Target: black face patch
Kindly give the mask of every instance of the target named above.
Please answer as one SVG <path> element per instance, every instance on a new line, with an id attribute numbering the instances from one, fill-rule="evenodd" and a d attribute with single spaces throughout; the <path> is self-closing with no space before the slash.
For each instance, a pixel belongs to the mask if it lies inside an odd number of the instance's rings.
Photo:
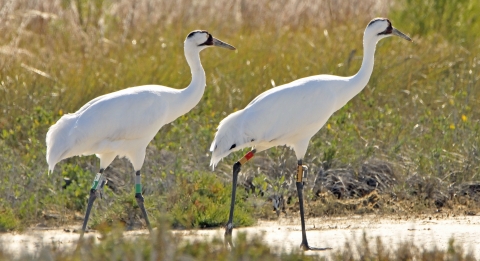
<path id="1" fill-rule="evenodd" d="M 378 35 L 387 35 L 392 33 L 393 29 L 393 28 L 390 21 L 387 18 L 388 25 L 387 29 L 384 31 L 377 34 Z"/>
<path id="2" fill-rule="evenodd" d="M 207 41 L 199 45 L 200 46 L 204 46 L 213 45 L 213 38 L 211 34 L 208 34 L 209 37 L 208 37 Z"/>
<path id="3" fill-rule="evenodd" d="M 236 147 L 236 144 L 234 144 L 230 147 L 229 151 L 230 150 Z"/>

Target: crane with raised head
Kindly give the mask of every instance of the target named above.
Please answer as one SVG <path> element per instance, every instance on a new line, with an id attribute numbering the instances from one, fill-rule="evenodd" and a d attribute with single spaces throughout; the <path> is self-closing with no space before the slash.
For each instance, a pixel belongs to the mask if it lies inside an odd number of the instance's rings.
<path id="1" fill-rule="evenodd" d="M 244 109 L 234 112 L 221 121 L 219 125 L 210 149 L 212 153 L 210 164 L 214 167 L 223 158 L 235 151 L 250 147 L 252 149 L 233 165 L 233 180 L 230 213 L 225 233 L 225 239 L 227 243 L 232 244 L 231 238 L 233 227 L 233 218 L 237 179 L 242 166 L 257 153 L 275 146 L 286 145 L 294 150 L 298 163 L 296 171 L 296 185 L 299 201 L 302 236 L 301 248 L 305 250 L 324 250 L 329 248 L 317 248 L 309 246 L 306 235 L 305 226 L 303 194 L 305 166 L 303 162 L 309 142 L 313 135 L 319 131 L 333 113 L 341 108 L 366 86 L 372 73 L 374 65 L 374 55 L 377 42 L 384 38 L 394 35 L 412 41 L 409 37 L 394 28 L 389 20 L 385 18 L 377 18 L 370 21 L 364 32 L 363 41 L 364 56 L 360 70 L 355 75 L 348 77 L 329 75 L 317 75 L 299 79 L 264 92 L 251 101 Z"/>
<path id="2" fill-rule="evenodd" d="M 55 124 L 50 127 L 46 136 L 47 151 L 46 157 L 49 167 L 49 173 L 53 172 L 55 165 L 61 160 L 79 155 L 88 155 L 95 154 L 100 160 L 100 168 L 94 179 L 90 190 L 87 208 L 82 227 L 81 238 L 86 229 L 91 209 L 95 200 L 107 181 L 103 174 L 105 170 L 117 156 L 128 158 L 132 164 L 135 172 L 135 197 L 147 226 L 151 232 L 151 226 L 144 205 L 144 199 L 142 191 L 140 171 L 145 159 L 146 147 L 162 126 L 171 122 L 190 111 L 200 100 L 204 92 L 206 84 L 206 76 L 200 60 L 200 51 L 208 47 L 215 46 L 235 50 L 233 46 L 214 38 L 206 31 L 197 30 L 189 33 L 184 42 L 184 51 L 187 62 L 191 69 L 192 79 L 188 87 L 180 90 L 158 85 L 149 85 L 133 87 L 100 96 L 88 102 L 74 113 L 63 115 Z"/>

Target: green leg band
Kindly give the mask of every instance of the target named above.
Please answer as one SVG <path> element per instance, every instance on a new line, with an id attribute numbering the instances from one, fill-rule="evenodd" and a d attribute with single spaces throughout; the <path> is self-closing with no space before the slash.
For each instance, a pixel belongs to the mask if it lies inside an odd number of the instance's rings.
<path id="1" fill-rule="evenodd" d="M 135 191 L 136 193 L 140 193 L 140 195 L 142 191 L 141 180 L 140 171 L 137 171 L 135 177 Z"/>
<path id="2" fill-rule="evenodd" d="M 92 185 L 91 189 L 94 190 L 96 190 L 98 188 L 99 182 L 102 176 L 102 174 L 101 173 L 97 173 L 93 182 Z"/>

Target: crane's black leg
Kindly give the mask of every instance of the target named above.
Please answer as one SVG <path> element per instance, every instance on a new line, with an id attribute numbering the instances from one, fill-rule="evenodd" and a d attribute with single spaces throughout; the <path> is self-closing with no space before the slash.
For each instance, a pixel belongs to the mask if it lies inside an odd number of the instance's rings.
<path id="1" fill-rule="evenodd" d="M 299 201 L 300 214 L 301 220 L 302 238 L 302 242 L 300 246 L 303 250 L 327 250 L 332 248 L 322 248 L 310 247 L 307 242 L 305 224 L 304 214 L 303 193 L 303 185 L 304 187 L 303 179 L 304 173 L 303 169 L 304 167 L 302 164 L 302 160 L 300 160 L 299 159 L 297 168 L 296 185 Z"/>
<path id="2" fill-rule="evenodd" d="M 152 230 L 148 217 L 147 213 L 144 206 L 144 196 L 143 198 L 142 193 L 141 178 L 139 169 L 136 173 L 135 178 L 135 196 L 137 203 L 139 206 L 142 212 L 142 214 L 146 222 L 146 224 L 151 234 Z"/>
<path id="3" fill-rule="evenodd" d="M 224 233 L 225 239 L 225 244 L 229 244 L 232 248 L 233 246 L 232 238 L 233 222 L 234 206 L 235 202 L 236 190 L 238 175 L 241 169 L 241 165 L 245 164 L 245 163 L 253 157 L 256 151 L 254 150 L 253 150 L 249 152 L 243 157 L 233 165 L 233 173 L 232 190 L 231 201 L 229 219 L 226 226 L 225 235 Z"/>
<path id="4" fill-rule="evenodd" d="M 231 245 L 229 246 L 233 246 L 232 240 L 233 220 L 234 206 L 235 202 L 236 190 L 237 181 L 238 177 L 238 173 L 239 173 L 241 169 L 241 165 L 240 162 L 236 162 L 233 166 L 233 175 L 232 188 L 231 201 L 229 217 L 226 227 L 224 237 L 225 235 L 225 243 Z"/>
<path id="5" fill-rule="evenodd" d="M 102 189 L 106 182 L 105 178 L 103 176 L 104 169 L 102 167 L 96 175 L 91 188 L 86 212 L 83 223 L 81 232 L 80 239 L 82 239 L 86 230 L 89 217 L 91 210 L 92 207 L 94 202 L 97 197 L 97 190 L 99 187 Z"/>

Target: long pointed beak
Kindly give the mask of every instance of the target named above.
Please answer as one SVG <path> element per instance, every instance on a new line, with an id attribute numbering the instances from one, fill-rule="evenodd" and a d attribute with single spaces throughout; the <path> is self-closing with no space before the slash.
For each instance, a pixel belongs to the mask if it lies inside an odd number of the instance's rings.
<path id="1" fill-rule="evenodd" d="M 409 41 L 412 41 L 412 39 L 395 28 L 393 28 L 392 33 L 392 35 L 395 35 L 400 37 Z"/>
<path id="2" fill-rule="evenodd" d="M 215 38 L 213 38 L 213 46 L 215 46 L 225 48 L 231 50 L 235 50 L 237 49 L 233 46 L 229 44 Z"/>

